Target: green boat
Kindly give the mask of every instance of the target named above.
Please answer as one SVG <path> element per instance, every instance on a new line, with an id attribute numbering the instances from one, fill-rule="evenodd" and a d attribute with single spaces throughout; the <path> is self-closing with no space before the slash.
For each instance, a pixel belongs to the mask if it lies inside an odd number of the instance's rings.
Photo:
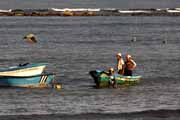
<path id="1" fill-rule="evenodd" d="M 123 85 L 133 85 L 139 83 L 142 77 L 143 76 L 136 75 L 130 76 L 126 76 L 120 75 L 116 73 L 110 76 L 108 73 L 98 69 L 99 70 L 90 71 L 89 73 L 92 77 L 93 78 L 96 85 L 96 88 L 100 88 L 109 87 L 110 85 L 110 81 L 112 81 L 112 79 L 116 81 L 118 85 L 118 86 Z"/>

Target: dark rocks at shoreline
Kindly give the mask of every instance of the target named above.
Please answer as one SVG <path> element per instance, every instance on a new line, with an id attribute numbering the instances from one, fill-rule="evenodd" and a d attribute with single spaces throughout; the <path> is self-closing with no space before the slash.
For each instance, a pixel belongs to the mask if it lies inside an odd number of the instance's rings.
<path id="1" fill-rule="evenodd" d="M 155 8 L 147 9 L 132 9 L 122 10 L 113 8 L 101 9 L 84 9 L 86 8 L 78 9 L 58 9 L 52 8 L 50 9 L 23 9 L 5 10 L 0 10 L 0 16 L 180 16 L 180 10 L 179 8 L 175 8 L 169 9 L 168 8 L 164 9 L 153 9 Z"/>

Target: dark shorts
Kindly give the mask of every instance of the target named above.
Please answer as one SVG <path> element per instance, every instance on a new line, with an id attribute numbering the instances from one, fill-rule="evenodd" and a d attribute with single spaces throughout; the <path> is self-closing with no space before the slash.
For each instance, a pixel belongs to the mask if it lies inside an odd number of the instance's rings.
<path id="1" fill-rule="evenodd" d="M 125 70 L 124 73 L 125 76 L 132 76 L 132 71 L 130 70 Z"/>
<path id="2" fill-rule="evenodd" d="M 118 70 L 118 74 L 124 75 L 122 74 L 124 74 L 124 70 Z"/>

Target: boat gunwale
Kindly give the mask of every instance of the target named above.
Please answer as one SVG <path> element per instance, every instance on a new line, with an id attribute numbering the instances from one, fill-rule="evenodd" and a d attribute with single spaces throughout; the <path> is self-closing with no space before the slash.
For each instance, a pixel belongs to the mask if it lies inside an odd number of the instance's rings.
<path id="1" fill-rule="evenodd" d="M 16 66 L 13 68 L 9 67 L 11 68 L 4 68 L 0 69 L 0 72 L 9 72 L 17 70 L 25 69 L 30 68 L 42 66 L 46 66 L 49 64 L 47 63 L 31 63 L 33 64 L 28 64 L 24 66 Z"/>

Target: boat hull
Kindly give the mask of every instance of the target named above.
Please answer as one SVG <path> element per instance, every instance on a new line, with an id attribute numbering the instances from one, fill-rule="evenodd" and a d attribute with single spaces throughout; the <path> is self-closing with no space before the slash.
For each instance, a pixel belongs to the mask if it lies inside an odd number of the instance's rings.
<path id="1" fill-rule="evenodd" d="M 22 66 L 18 66 L 5 69 L 1 69 L 0 72 L 0 76 L 30 76 L 42 74 L 47 64 L 43 63 L 40 63 L 36 64 L 29 64 Z"/>
<path id="2" fill-rule="evenodd" d="M 54 79 L 54 74 L 42 74 L 42 75 L 26 76 L 0 76 L 0 86 L 13 87 L 27 87 L 31 88 L 36 87 L 47 87 L 52 84 L 52 83 Z"/>
<path id="3" fill-rule="evenodd" d="M 108 87 L 110 86 L 110 76 L 106 73 L 100 70 L 94 70 L 96 71 L 91 71 L 89 72 L 92 77 L 93 78 L 97 88 Z M 140 76 L 125 76 L 117 74 L 114 74 L 113 76 L 115 80 L 116 80 L 118 85 L 133 85 L 139 83 L 142 77 Z"/>

